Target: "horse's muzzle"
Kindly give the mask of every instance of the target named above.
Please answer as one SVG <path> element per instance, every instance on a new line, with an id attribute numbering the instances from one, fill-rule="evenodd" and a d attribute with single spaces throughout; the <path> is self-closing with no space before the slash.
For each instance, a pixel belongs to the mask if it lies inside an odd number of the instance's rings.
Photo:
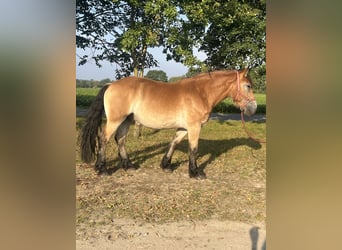
<path id="1" fill-rule="evenodd" d="M 243 108 L 241 108 L 241 111 L 243 111 L 245 115 L 250 116 L 254 115 L 257 109 L 257 104 L 255 100 L 251 101 L 249 101 L 245 104 Z"/>

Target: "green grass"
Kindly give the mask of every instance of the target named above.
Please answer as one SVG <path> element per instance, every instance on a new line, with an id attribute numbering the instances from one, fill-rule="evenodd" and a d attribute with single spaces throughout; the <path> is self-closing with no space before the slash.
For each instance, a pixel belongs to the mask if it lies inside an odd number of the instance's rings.
<path id="1" fill-rule="evenodd" d="M 100 89 L 101 88 L 76 88 L 76 95 L 80 96 L 81 95 L 85 95 L 96 96 Z"/>
<path id="2" fill-rule="evenodd" d="M 85 108 L 90 106 L 91 103 L 94 99 L 100 89 L 98 88 L 77 88 L 76 91 L 76 106 Z M 213 112 L 224 113 L 240 113 L 239 109 L 234 106 L 232 101 L 231 98 L 227 98 L 216 106 L 215 108 L 214 106 Z M 254 95 L 258 104 L 257 113 L 261 114 L 265 114 L 266 112 L 266 94 L 256 94 Z"/>
<path id="3" fill-rule="evenodd" d="M 76 106 L 81 107 L 89 107 L 92 102 L 95 98 L 100 89 L 101 88 L 76 88 Z"/>
<path id="4" fill-rule="evenodd" d="M 204 180 L 198 180 L 190 179 L 188 175 L 188 144 L 186 139 L 179 144 L 173 156 L 172 163 L 176 170 L 172 173 L 164 173 L 159 166 L 160 162 L 167 147 L 174 135 L 175 130 L 162 130 L 157 132 L 143 127 L 141 138 L 137 139 L 133 137 L 133 128 L 130 129 L 127 140 L 127 149 L 133 163 L 140 166 L 139 170 L 127 172 L 118 167 L 117 147 L 113 139 L 107 145 L 107 161 L 108 167 L 116 170 L 111 176 L 98 177 L 90 164 L 82 164 L 79 158 L 79 146 L 76 144 L 76 206 L 77 210 L 76 221 L 78 227 L 85 228 L 103 224 L 110 224 L 114 218 L 127 218 L 150 222 L 169 222 L 183 220 L 200 220 L 214 218 L 222 220 L 227 220 L 249 222 L 263 222 L 266 217 L 265 187 L 266 183 L 266 145 L 257 143 L 247 138 L 245 132 L 238 121 L 209 121 L 202 129 L 199 142 L 198 165 L 204 167 L 208 178 Z M 258 138 L 265 138 L 266 123 L 248 122 L 246 125 L 249 131 Z M 77 136 L 84 119 L 77 118 Z"/>

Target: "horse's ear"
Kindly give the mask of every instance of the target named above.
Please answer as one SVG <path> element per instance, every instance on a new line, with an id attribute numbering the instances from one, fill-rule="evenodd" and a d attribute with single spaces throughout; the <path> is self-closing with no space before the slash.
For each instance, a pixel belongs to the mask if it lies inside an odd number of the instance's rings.
<path id="1" fill-rule="evenodd" d="M 249 68 L 244 68 L 246 69 L 243 69 L 244 74 L 243 74 L 246 78 L 249 71 Z"/>
<path id="2" fill-rule="evenodd" d="M 247 75 L 249 71 L 249 69 L 247 68 L 240 70 L 239 74 L 240 72 L 240 78 L 245 77 L 247 77 Z"/>

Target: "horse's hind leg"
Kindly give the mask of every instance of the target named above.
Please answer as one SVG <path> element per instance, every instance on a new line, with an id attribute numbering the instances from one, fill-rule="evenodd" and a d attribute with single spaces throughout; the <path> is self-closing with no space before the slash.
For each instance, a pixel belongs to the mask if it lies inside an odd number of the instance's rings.
<path id="1" fill-rule="evenodd" d="M 120 123 L 118 122 L 112 122 L 108 120 L 107 121 L 106 125 L 104 129 L 100 134 L 98 140 L 99 143 L 97 155 L 97 160 L 95 164 L 95 170 L 96 170 L 98 174 L 109 174 L 106 167 L 106 146 L 109 140 L 114 132 L 118 127 Z"/>
<path id="2" fill-rule="evenodd" d="M 132 168 L 136 168 L 132 163 L 129 158 L 127 153 L 125 145 L 126 141 L 126 137 L 130 126 L 133 122 L 133 114 L 131 114 L 122 122 L 117 130 L 115 137 L 116 142 L 118 146 L 119 156 L 123 168 L 127 170 L 127 169 Z"/>
<path id="3" fill-rule="evenodd" d="M 171 166 L 171 159 L 174 152 L 176 146 L 184 137 L 187 133 L 187 130 L 183 129 L 178 129 L 174 138 L 170 144 L 167 151 L 166 152 L 162 159 L 161 164 L 162 169 L 166 171 L 172 171 Z"/>

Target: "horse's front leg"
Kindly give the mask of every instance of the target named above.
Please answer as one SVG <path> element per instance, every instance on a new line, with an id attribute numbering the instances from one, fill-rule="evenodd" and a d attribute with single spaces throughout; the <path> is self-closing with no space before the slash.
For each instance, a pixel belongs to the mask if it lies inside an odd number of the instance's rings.
<path id="1" fill-rule="evenodd" d="M 161 168 L 165 171 L 172 171 L 171 164 L 171 159 L 177 144 L 179 144 L 184 137 L 187 133 L 188 132 L 184 129 L 177 129 L 176 134 L 174 138 L 170 144 L 161 162 Z"/>
<path id="2" fill-rule="evenodd" d="M 198 143 L 201 126 L 195 126 L 188 130 L 189 148 L 189 176 L 192 178 L 204 179 L 207 177 L 206 176 L 202 168 L 197 167 L 197 162 L 196 160 L 198 148 Z"/>

